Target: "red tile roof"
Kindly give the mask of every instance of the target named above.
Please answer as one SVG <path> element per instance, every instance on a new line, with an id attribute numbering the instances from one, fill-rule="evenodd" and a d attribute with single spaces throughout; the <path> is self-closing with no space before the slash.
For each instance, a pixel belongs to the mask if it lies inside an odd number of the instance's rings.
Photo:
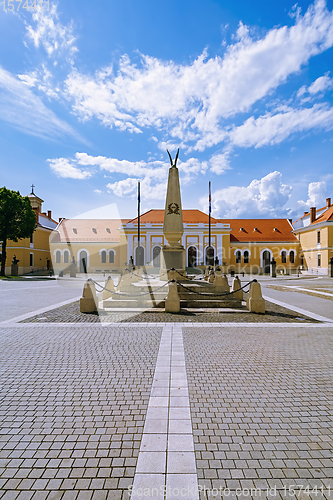
<path id="1" fill-rule="evenodd" d="M 203 212 L 197 209 L 186 209 L 182 211 L 183 219 L 183 223 L 204 223 L 208 224 L 209 216 Z M 152 209 L 145 213 L 140 216 L 140 223 L 164 223 L 164 210 L 160 209 Z M 137 217 L 127 222 L 136 224 L 139 222 Z M 212 217 L 210 222 L 215 223 L 220 222 L 220 221 Z"/>
<path id="2" fill-rule="evenodd" d="M 119 230 L 121 223 L 127 223 L 128 219 L 63 219 L 57 228 L 58 235 L 54 234 L 53 241 L 72 242 L 84 242 L 82 241 L 91 242 L 119 242 L 120 238 Z"/>
<path id="3" fill-rule="evenodd" d="M 323 222 L 329 221 L 333 221 L 333 205 L 331 206 L 317 218 L 315 220 L 311 225 Z"/>
<path id="4" fill-rule="evenodd" d="M 296 242 L 298 241 L 295 235 L 291 233 L 292 227 L 287 219 L 216 219 L 212 217 L 210 222 L 214 223 L 230 224 L 231 230 L 230 240 L 242 242 L 271 241 L 285 241 Z M 209 216 L 203 212 L 196 209 L 191 210 L 183 209 L 183 223 L 203 223 L 208 224 Z M 140 219 L 141 223 L 163 223 L 164 219 L 164 210 L 158 210 L 152 209 L 141 215 Z M 138 219 L 136 218 L 129 221 L 131 223 L 138 224 Z M 255 227 L 259 231 L 254 231 Z M 240 228 L 244 228 L 243 232 Z M 274 228 L 278 229 L 275 232 Z"/>
<path id="5" fill-rule="evenodd" d="M 298 240 L 294 234 L 292 234 L 292 227 L 288 219 L 224 219 L 219 222 L 229 223 L 231 228 L 230 242 L 250 242 L 271 241 L 298 242 Z"/>

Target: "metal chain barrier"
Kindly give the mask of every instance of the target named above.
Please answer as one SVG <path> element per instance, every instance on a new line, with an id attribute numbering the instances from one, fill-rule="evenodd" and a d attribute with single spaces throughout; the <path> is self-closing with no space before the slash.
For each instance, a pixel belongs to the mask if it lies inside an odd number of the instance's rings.
<path id="1" fill-rule="evenodd" d="M 93 280 L 91 280 L 94 284 L 101 288 L 101 289 L 96 291 L 99 293 L 105 290 L 114 295 L 117 295 L 124 298 L 127 297 L 133 297 L 135 298 L 147 295 L 151 295 L 155 292 L 163 288 L 170 283 L 169 282 L 169 281 L 164 284 L 163 285 L 148 292 L 142 294 L 130 295 L 132 294 L 127 294 L 124 292 L 120 293 L 115 291 L 112 291 L 105 287 L 101 285 L 97 282 Z"/>
<path id="2" fill-rule="evenodd" d="M 188 291 L 188 292 L 199 295 L 211 297 L 223 297 L 234 294 L 235 293 L 243 289 L 248 286 L 252 283 L 258 281 L 254 279 L 254 280 L 251 281 L 247 283 L 240 288 L 236 290 L 229 292 L 225 292 L 221 294 L 210 294 L 194 291 L 185 286 L 181 283 L 177 281 L 177 284 Z"/>

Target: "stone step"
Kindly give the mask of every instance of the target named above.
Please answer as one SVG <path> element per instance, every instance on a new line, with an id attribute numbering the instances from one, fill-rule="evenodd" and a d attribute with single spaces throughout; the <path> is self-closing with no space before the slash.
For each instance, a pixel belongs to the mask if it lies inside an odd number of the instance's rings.
<path id="1" fill-rule="evenodd" d="M 240 308 L 242 304 L 242 301 L 235 299 L 213 300 L 208 298 L 208 300 L 191 300 L 187 298 L 186 300 L 180 300 L 180 305 L 181 309 L 188 308 L 196 308 L 200 309 L 205 308 Z M 148 309 L 154 307 L 161 308 L 165 308 L 165 300 L 156 300 L 154 305 L 151 300 L 115 300 L 109 299 L 103 301 L 103 309 L 110 308 L 146 308 Z"/>

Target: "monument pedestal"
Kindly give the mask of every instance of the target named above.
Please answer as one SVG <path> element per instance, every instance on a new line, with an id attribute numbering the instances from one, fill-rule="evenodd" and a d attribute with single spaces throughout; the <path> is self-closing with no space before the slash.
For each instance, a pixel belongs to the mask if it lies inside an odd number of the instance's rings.
<path id="1" fill-rule="evenodd" d="M 163 261 L 162 265 L 164 269 L 169 270 L 172 268 L 179 270 L 185 271 L 185 250 L 183 246 L 173 247 L 166 245 L 162 248 Z"/>
<path id="2" fill-rule="evenodd" d="M 12 262 L 11 267 L 11 276 L 18 276 L 18 264 L 15 263 L 14 265 Z"/>

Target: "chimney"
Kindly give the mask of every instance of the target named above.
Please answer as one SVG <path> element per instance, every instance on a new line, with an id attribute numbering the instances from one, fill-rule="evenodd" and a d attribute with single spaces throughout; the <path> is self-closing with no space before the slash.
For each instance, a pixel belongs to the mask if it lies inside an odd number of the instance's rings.
<path id="1" fill-rule="evenodd" d="M 49 210 L 48 209 L 47 215 L 50 220 L 52 217 L 52 212 Z"/>
<path id="2" fill-rule="evenodd" d="M 326 198 L 326 206 L 327 208 L 331 207 L 331 198 Z"/>
<path id="3" fill-rule="evenodd" d="M 304 216 L 308 214 L 309 212 L 308 211 L 304 211 Z"/>
<path id="4" fill-rule="evenodd" d="M 63 219 L 64 218 L 59 218 L 59 224 Z"/>
<path id="5" fill-rule="evenodd" d="M 313 223 L 316 219 L 316 207 L 311 207 L 310 210 L 310 223 Z"/>

